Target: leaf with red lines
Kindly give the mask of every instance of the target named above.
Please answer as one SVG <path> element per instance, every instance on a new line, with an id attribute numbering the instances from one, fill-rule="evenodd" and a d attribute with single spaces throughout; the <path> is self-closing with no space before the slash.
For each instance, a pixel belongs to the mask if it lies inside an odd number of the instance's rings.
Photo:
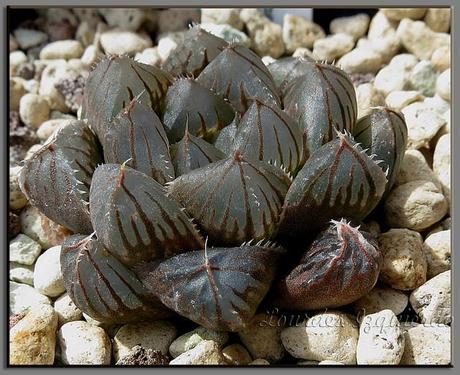
<path id="1" fill-rule="evenodd" d="M 163 184 L 174 179 L 174 170 L 169 151 L 169 143 L 163 126 L 160 120 L 154 111 L 149 107 L 139 102 L 133 100 L 112 122 L 106 131 L 104 137 L 101 141 L 103 146 L 105 159 L 106 163 L 115 163 L 120 164 L 128 160 L 127 165 L 137 170 L 146 174 Z"/>
<path id="2" fill-rule="evenodd" d="M 209 90 L 193 80 L 188 78 L 178 78 L 169 89 L 166 96 L 163 120 L 166 132 L 171 143 L 179 141 L 184 136 L 187 126 L 189 132 L 193 135 L 202 137 L 209 140 L 222 128 L 229 124 L 234 119 L 234 112 L 231 106 L 220 97 L 216 95 Z"/>
<path id="3" fill-rule="evenodd" d="M 281 103 L 274 83 L 270 73 L 258 55 L 242 45 L 230 45 L 223 50 L 200 74 L 197 79 L 198 82 L 229 101 L 236 111 L 242 113 L 246 111 L 250 104 L 248 100 L 253 97 L 260 99 L 269 105 L 281 107 Z"/>
<path id="4" fill-rule="evenodd" d="M 351 303 L 365 295 L 372 289 L 377 281 L 383 258 L 374 239 L 370 234 L 353 227 L 344 220 L 330 224 L 328 229 L 319 234 L 303 255 L 299 265 L 295 268 L 275 286 L 274 291 L 275 295 L 272 301 L 273 306 L 301 311 L 340 307 Z"/>
<path id="5" fill-rule="evenodd" d="M 89 124 L 93 127 L 99 138 L 103 139 L 108 124 L 135 98 L 149 106 L 158 113 L 162 111 L 164 97 L 171 82 L 172 77 L 166 72 L 157 67 L 140 63 L 129 58 L 114 55 L 103 59 L 89 75 L 85 85 L 82 107 L 82 118 L 87 119 Z"/>
<path id="6" fill-rule="evenodd" d="M 97 165 L 102 162 L 102 158 L 99 145 L 96 137 L 87 125 L 80 121 L 75 120 L 59 130 L 53 138 L 33 155 L 30 159 L 25 161 L 24 165 L 20 172 L 19 181 L 22 190 L 30 202 L 52 220 L 75 232 L 88 234 L 92 232 L 92 227 L 88 207 L 89 193 L 93 172 Z"/>
<path id="7" fill-rule="evenodd" d="M 242 329 L 249 323 L 269 289 L 274 277 L 279 256 L 285 252 L 282 248 L 259 245 L 252 246 L 245 245 L 234 248 L 213 248 L 181 254 L 162 262 L 156 267 L 145 266 L 138 274 L 143 283 L 167 306 L 179 314 L 209 329 L 229 331 L 237 331 Z"/>
<path id="8" fill-rule="evenodd" d="M 295 172 L 302 162 L 303 154 L 302 133 L 297 123 L 296 123 L 280 109 L 276 107 L 267 106 L 256 98 L 242 118 L 239 124 L 234 143 L 234 150 L 239 150 L 244 158 L 251 160 L 261 160 L 287 169 L 292 172 Z"/>
<path id="9" fill-rule="evenodd" d="M 222 151 L 225 155 L 230 156 L 233 152 L 233 145 L 239 123 L 241 120 L 241 114 L 236 113 L 234 118 L 232 122 L 220 131 L 215 140 L 214 139 L 214 144 L 216 148 Z"/>
<path id="10" fill-rule="evenodd" d="M 200 227 L 208 234 L 210 241 L 213 245 L 228 246 L 235 246 L 252 239 L 256 241 L 270 237 L 276 231 L 283 201 L 290 182 L 289 177 L 280 169 L 260 161 L 247 161 L 237 152 L 232 156 L 176 178 L 168 187 L 170 193 L 195 219 Z"/>
<path id="11" fill-rule="evenodd" d="M 357 105 L 354 87 L 347 74 L 335 66 L 311 62 L 303 63 L 306 73 L 294 79 L 286 90 L 284 101 L 285 110 L 289 116 L 298 122 L 306 137 L 306 144 L 305 151 L 307 159 L 318 148 L 336 137 L 335 130 L 352 132 L 357 116 Z"/>
<path id="12" fill-rule="evenodd" d="M 371 113 L 361 118 L 357 123 L 355 127 L 354 134 L 355 140 L 361 144 L 364 149 L 368 149 L 367 153 L 383 161 L 380 165 L 384 171 L 388 171 L 388 181 L 386 189 L 387 194 L 393 185 L 400 168 L 403 159 L 407 141 L 407 127 L 404 118 L 400 113 L 390 109 L 382 107 L 372 110 Z"/>
<path id="13" fill-rule="evenodd" d="M 227 45 L 226 41 L 207 32 L 198 25 L 196 25 L 188 30 L 185 35 L 184 39 L 169 55 L 162 67 L 171 74 L 177 76 L 183 74 L 197 76 L 222 50 Z"/>
<path id="14" fill-rule="evenodd" d="M 154 297 L 131 270 L 110 254 L 95 238 L 78 235 L 70 237 L 63 245 L 60 260 L 65 287 L 69 296 L 78 308 L 93 318 L 101 322 L 112 324 L 128 323 L 132 321 L 164 319 L 172 313 Z"/>
<path id="15" fill-rule="evenodd" d="M 110 164 L 105 164 L 98 167 L 94 172 L 93 181 L 90 192 L 90 204 L 91 220 L 99 240 L 111 254 L 115 256 L 126 265 L 133 265 L 139 262 L 168 257 L 178 253 L 200 248 L 204 245 L 201 236 L 179 204 L 167 196 L 164 187 L 148 176 L 138 171 L 122 165 Z"/>
<path id="16" fill-rule="evenodd" d="M 195 169 L 203 167 L 211 163 L 226 158 L 225 154 L 216 148 L 211 144 L 200 138 L 193 136 L 186 129 L 184 136 L 181 141 L 171 146 L 171 154 L 176 174 L 178 176 L 188 173 Z"/>
<path id="17" fill-rule="evenodd" d="M 337 219 L 345 217 L 359 221 L 366 217 L 376 206 L 384 193 L 386 182 L 385 172 L 348 136 L 340 133 L 338 138 L 324 145 L 314 152 L 297 175 L 289 189 L 284 203 L 280 227 L 280 236 L 290 238 L 300 238 L 319 229 L 323 229 L 331 219 Z"/>

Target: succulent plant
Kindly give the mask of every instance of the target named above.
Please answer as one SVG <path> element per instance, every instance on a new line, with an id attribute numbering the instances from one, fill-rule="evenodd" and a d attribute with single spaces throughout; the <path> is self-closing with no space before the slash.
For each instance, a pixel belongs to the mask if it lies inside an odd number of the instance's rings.
<path id="1" fill-rule="evenodd" d="M 381 259 L 378 247 L 369 234 L 345 221 L 360 222 L 373 211 L 391 185 L 398 171 L 407 138 L 407 130 L 402 115 L 387 109 L 378 109 L 357 122 L 356 99 L 353 86 L 347 75 L 337 67 L 303 58 L 283 58 L 266 67 L 254 52 L 238 44 L 230 44 L 195 25 L 161 68 L 138 63 L 125 56 L 104 57 L 89 74 L 84 93 L 82 119 L 62 129 L 25 163 L 19 179 L 21 187 L 32 203 L 51 219 L 75 232 L 62 246 L 61 265 L 67 293 L 82 311 L 101 322 L 122 323 L 148 319 L 160 319 L 176 313 L 208 328 L 235 331 L 243 329 L 266 301 L 291 309 L 311 309 L 340 306 L 353 302 L 372 288 L 378 276 Z M 281 264 L 294 265 L 283 275 Z M 306 253 L 298 260 L 299 250 Z"/>

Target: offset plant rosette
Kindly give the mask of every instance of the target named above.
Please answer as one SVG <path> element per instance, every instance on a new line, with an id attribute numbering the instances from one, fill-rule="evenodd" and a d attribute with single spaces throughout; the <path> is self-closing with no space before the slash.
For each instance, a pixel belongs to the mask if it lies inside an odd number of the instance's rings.
<path id="1" fill-rule="evenodd" d="M 217 330 L 238 331 L 246 327 L 263 303 L 291 309 L 304 310 L 341 306 L 357 300 L 373 287 L 378 277 L 382 257 L 372 236 L 349 222 L 359 223 L 373 211 L 393 182 L 398 171 L 407 141 L 407 127 L 401 114 L 385 108 L 377 108 L 368 116 L 357 121 L 356 95 L 349 77 L 337 67 L 302 58 L 282 58 L 266 67 L 255 53 L 240 45 L 228 43 L 195 26 L 161 68 L 145 65 L 123 56 L 107 56 L 89 74 L 84 94 L 82 119 L 62 129 L 26 162 L 20 176 L 21 188 L 32 203 L 51 219 L 75 233 L 62 245 L 61 262 L 66 291 L 79 309 L 101 322 L 120 323 L 157 319 L 179 314 L 205 327 Z M 305 253 L 298 261 L 299 249 Z"/>

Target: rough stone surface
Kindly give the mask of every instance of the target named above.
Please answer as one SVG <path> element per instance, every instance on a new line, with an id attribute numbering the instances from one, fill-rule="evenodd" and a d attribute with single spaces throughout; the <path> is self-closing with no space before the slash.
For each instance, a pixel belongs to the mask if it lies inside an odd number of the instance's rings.
<path id="1" fill-rule="evenodd" d="M 240 9 L 236 8 L 201 8 L 201 23 L 226 24 L 240 31 L 243 27 L 243 22 L 240 17 Z"/>
<path id="2" fill-rule="evenodd" d="M 438 71 L 443 71 L 451 67 L 451 51 L 450 46 L 445 45 L 435 49 L 431 57 L 431 61 Z"/>
<path id="3" fill-rule="evenodd" d="M 9 302 L 10 312 L 13 314 L 24 312 L 32 307 L 38 306 L 42 304 L 51 305 L 51 302 L 49 298 L 41 294 L 35 289 L 29 285 L 17 283 L 13 281 L 9 281 Z"/>
<path id="4" fill-rule="evenodd" d="M 161 63 L 161 58 L 158 51 L 158 47 L 154 47 L 150 48 L 147 48 L 141 52 L 136 53 L 136 54 L 134 59 L 139 62 L 144 64 L 151 65 L 160 65 Z"/>
<path id="5" fill-rule="evenodd" d="M 361 322 L 358 342 L 357 347 L 357 364 L 372 365 L 398 365 L 401 359 L 404 351 L 404 335 L 397 318 L 393 311 L 386 309 L 379 312 L 365 316 Z"/>
<path id="6" fill-rule="evenodd" d="M 413 20 L 417 20 L 423 18 L 426 13 L 427 9 L 425 8 L 384 8 L 380 10 L 385 14 L 388 19 L 395 21 L 400 21 L 404 19 L 404 18 L 408 18 Z"/>
<path id="7" fill-rule="evenodd" d="M 395 109 L 399 111 L 403 108 L 414 102 L 419 101 L 423 99 L 423 95 L 422 95 L 417 91 L 407 91 L 401 90 L 403 91 L 393 91 L 389 93 L 385 99 L 385 104 L 389 107 Z"/>
<path id="8" fill-rule="evenodd" d="M 38 243 L 26 235 L 21 233 L 12 240 L 9 244 L 9 260 L 15 262 L 26 265 L 32 265 L 40 254 L 42 249 L 39 243 Z"/>
<path id="9" fill-rule="evenodd" d="M 47 44 L 40 52 L 40 59 L 46 60 L 47 59 L 63 59 L 68 60 L 74 58 L 79 58 L 83 53 L 84 49 L 82 45 L 79 41 L 73 40 L 60 40 Z"/>
<path id="10" fill-rule="evenodd" d="M 418 150 L 406 150 L 401 164 L 400 169 L 395 181 L 395 186 L 402 185 L 406 183 L 421 180 L 430 181 L 434 183 L 437 187 L 441 189 L 442 187 L 436 175 L 433 171 L 429 166 L 423 154 Z"/>
<path id="11" fill-rule="evenodd" d="M 264 23 L 253 31 L 250 34 L 252 41 L 252 48 L 261 56 L 268 55 L 277 58 L 281 56 L 285 51 L 285 46 L 283 42 L 282 31 L 281 26 L 273 22 Z"/>
<path id="12" fill-rule="evenodd" d="M 255 360 L 249 363 L 249 365 L 253 365 L 262 366 L 270 365 L 270 364 L 267 360 L 263 359 L 255 359 Z"/>
<path id="13" fill-rule="evenodd" d="M 378 39 L 372 39 L 362 38 L 358 40 L 357 47 L 362 49 L 371 50 L 381 55 L 382 62 L 386 64 L 398 53 L 401 47 L 399 39 L 396 34 L 392 34 Z"/>
<path id="14" fill-rule="evenodd" d="M 227 363 L 224 356 L 221 352 L 219 344 L 218 344 L 211 340 L 206 340 L 201 342 L 194 348 L 180 355 L 171 361 L 169 365 L 226 365 Z"/>
<path id="15" fill-rule="evenodd" d="M 27 93 L 26 89 L 25 89 L 21 78 L 15 77 L 11 77 L 9 83 L 9 91 L 10 103 L 9 107 L 10 111 L 17 111 L 19 108 L 20 99 Z"/>
<path id="16" fill-rule="evenodd" d="M 419 315 L 423 324 L 450 324 L 452 319 L 451 304 L 451 271 L 449 270 L 437 275 L 413 291 L 410 296 L 410 303 L 415 312 Z"/>
<path id="17" fill-rule="evenodd" d="M 402 365 L 446 365 L 451 363 L 451 327 L 444 325 L 425 325 L 421 324 L 409 329 L 405 332 L 405 348 L 403 356 L 400 363 Z"/>
<path id="18" fill-rule="evenodd" d="M 346 72 L 350 74 L 357 73 L 375 73 L 379 70 L 382 65 L 382 59 L 381 55 L 374 51 L 361 48 L 357 48 L 342 56 L 338 62 L 337 65 Z"/>
<path id="19" fill-rule="evenodd" d="M 12 365 L 51 365 L 54 363 L 56 339 L 57 316 L 52 307 L 48 305 L 40 305 L 30 310 L 10 331 L 10 354 L 9 363 Z"/>
<path id="20" fill-rule="evenodd" d="M 37 46 L 47 41 L 48 37 L 47 37 L 46 33 L 36 30 L 23 28 L 19 28 L 14 31 L 14 36 L 16 41 L 21 49 L 24 50 Z"/>
<path id="21" fill-rule="evenodd" d="M 368 33 L 368 38 L 371 40 L 378 40 L 384 38 L 388 36 L 392 36 L 396 33 L 397 23 L 398 22 L 388 19 L 383 11 L 379 10 L 370 21 Z"/>
<path id="22" fill-rule="evenodd" d="M 184 36 L 183 32 L 179 32 L 175 33 L 169 33 L 159 38 L 158 45 L 158 52 L 163 63 L 166 59 L 167 59 L 171 52 L 177 47 L 179 43 L 183 40 Z"/>
<path id="23" fill-rule="evenodd" d="M 339 58 L 348 52 L 352 50 L 354 46 L 354 42 L 353 37 L 347 34 L 341 33 L 339 34 L 334 34 L 322 39 L 316 40 L 313 47 L 313 54 L 315 58 L 319 60 L 323 60 L 332 61 Z"/>
<path id="24" fill-rule="evenodd" d="M 19 172 L 22 168 L 18 166 L 8 168 L 9 169 L 9 205 L 10 209 L 14 210 L 18 210 L 22 208 L 26 205 L 28 201 L 26 197 L 22 192 L 19 186 L 18 177 Z"/>
<path id="25" fill-rule="evenodd" d="M 283 21 L 283 39 L 287 53 L 293 53 L 297 48 L 302 47 L 311 49 L 315 41 L 325 37 L 325 31 L 318 25 L 302 17 L 288 14 L 285 14 Z"/>
<path id="26" fill-rule="evenodd" d="M 36 135 L 37 133 L 38 138 L 42 140 L 46 140 L 56 133 L 58 130 L 64 127 L 73 122 L 73 120 L 67 119 L 52 119 L 42 123 L 42 124 L 38 129 Z"/>
<path id="27" fill-rule="evenodd" d="M 76 306 L 70 298 L 68 294 L 66 292 L 54 301 L 54 308 L 58 317 L 58 325 L 59 327 L 68 322 L 81 320 L 82 316 L 82 312 Z"/>
<path id="28" fill-rule="evenodd" d="M 375 88 L 373 83 L 364 83 L 356 87 L 356 91 L 358 111 L 358 119 L 370 113 L 372 107 L 376 107 L 384 105 L 384 97 L 380 91 Z"/>
<path id="29" fill-rule="evenodd" d="M 208 32 L 225 40 L 230 43 L 238 43 L 243 45 L 247 47 L 251 47 L 251 39 L 243 32 L 228 25 L 217 24 L 207 23 L 203 23 L 199 26 Z"/>
<path id="30" fill-rule="evenodd" d="M 366 13 L 361 13 L 356 15 L 347 17 L 342 17 L 334 19 L 330 24 L 329 30 L 334 34 L 340 33 L 344 33 L 352 36 L 356 40 L 365 35 L 367 30 L 369 26 L 370 18 Z"/>
<path id="31" fill-rule="evenodd" d="M 435 92 L 436 81 L 438 77 L 438 75 L 434 65 L 430 61 L 422 60 L 414 67 L 411 73 L 409 78 L 410 86 L 414 89 L 420 91 L 423 95 L 428 96 L 434 96 Z"/>
<path id="32" fill-rule="evenodd" d="M 435 85 L 436 93 L 444 99 L 450 101 L 451 99 L 451 72 L 450 68 L 448 69 L 447 69 L 441 74 L 437 78 Z"/>
<path id="33" fill-rule="evenodd" d="M 312 51 L 310 49 L 302 47 L 298 47 L 294 52 L 292 55 L 292 57 L 304 57 L 302 58 L 309 57 L 313 57 Z"/>
<path id="34" fill-rule="evenodd" d="M 50 108 L 48 103 L 46 99 L 41 96 L 31 93 L 23 95 L 20 101 L 19 107 L 19 111 L 21 119 L 25 124 L 33 128 L 37 128 L 45 121 L 49 119 L 50 112 Z"/>
<path id="35" fill-rule="evenodd" d="M 81 58 L 81 62 L 88 67 L 90 67 L 97 63 L 98 59 L 102 55 L 99 51 L 96 46 L 92 45 L 88 45 L 90 46 L 87 46 Z"/>
<path id="36" fill-rule="evenodd" d="M 75 321 L 64 324 L 58 331 L 58 338 L 62 363 L 68 365 L 109 365 L 111 357 L 111 346 L 110 339 L 102 328 L 95 326 L 83 321 Z"/>
<path id="37" fill-rule="evenodd" d="M 427 277 L 430 279 L 437 275 L 450 269 L 451 267 L 451 229 L 443 230 L 428 235 L 423 245 L 423 250 L 426 256 L 427 262 Z"/>
<path id="38" fill-rule="evenodd" d="M 219 332 L 208 329 L 204 327 L 199 327 L 191 331 L 186 333 L 178 337 L 173 341 L 169 347 L 169 352 L 172 357 L 175 358 L 181 354 L 188 351 L 192 349 L 196 346 L 201 342 L 207 340 L 211 340 L 217 343 L 222 347 L 228 340 L 228 333 L 224 332 Z"/>
<path id="39" fill-rule="evenodd" d="M 226 347 L 222 351 L 223 355 L 228 364 L 237 366 L 240 365 L 248 365 L 252 360 L 251 356 L 244 346 L 237 344 L 232 344 Z"/>
<path id="40" fill-rule="evenodd" d="M 145 19 L 145 10 L 137 8 L 102 8 L 98 11 L 104 18 L 110 27 L 117 27 L 124 30 L 132 31 L 136 31 L 141 26 Z"/>
<path id="41" fill-rule="evenodd" d="M 282 327 L 277 322 L 278 317 L 276 315 L 264 314 L 256 314 L 249 325 L 243 330 L 237 333 L 244 346 L 248 349 L 254 359 L 255 358 L 264 359 L 270 362 L 278 362 L 284 355 L 285 351 L 280 338 Z"/>
<path id="42" fill-rule="evenodd" d="M 133 55 L 137 52 L 140 52 L 147 48 L 152 46 L 152 42 L 147 35 L 140 35 L 129 31 L 125 31 L 120 29 L 112 29 L 101 34 L 100 42 L 102 47 L 107 54 L 124 54 Z"/>
<path id="43" fill-rule="evenodd" d="M 377 74 L 375 78 L 374 85 L 376 89 L 382 92 L 385 97 L 389 95 L 392 91 L 400 91 L 404 90 L 408 87 L 409 81 L 409 74 L 405 69 L 401 69 L 395 65 L 390 64 L 381 69 Z"/>
<path id="44" fill-rule="evenodd" d="M 392 288 L 402 290 L 412 290 L 423 284 L 426 280 L 427 265 L 425 255 L 422 248 L 422 236 L 417 232 L 406 229 L 390 229 L 389 231 L 382 234 L 378 237 L 379 248 L 383 256 L 383 263 L 380 271 L 379 280 L 391 286 Z"/>
<path id="45" fill-rule="evenodd" d="M 353 303 L 353 307 L 356 313 L 362 316 L 365 315 L 377 313 L 383 310 L 391 310 L 396 315 L 401 314 L 407 306 L 408 302 L 408 296 L 404 293 L 398 290 L 388 287 L 381 286 L 383 287 L 374 287 L 369 293 Z"/>
<path id="46" fill-rule="evenodd" d="M 297 326 L 289 327 L 283 330 L 281 334 L 281 339 L 285 348 L 293 357 L 303 359 L 320 361 L 327 360 L 332 360 L 347 364 L 356 364 L 356 350 L 358 338 L 358 329 L 355 321 L 344 313 L 331 311 L 326 313 L 320 313 L 301 323 Z"/>
<path id="47" fill-rule="evenodd" d="M 35 265 L 34 282 L 34 287 L 41 293 L 50 297 L 56 297 L 65 292 L 64 282 L 61 270 L 60 262 L 61 246 L 58 245 L 50 248 L 44 252 L 38 257 Z"/>
<path id="48" fill-rule="evenodd" d="M 448 201 L 450 207 L 451 191 L 451 139 L 450 134 L 445 134 L 439 138 L 434 151 L 433 158 L 433 170 L 438 178 L 442 185 L 444 194 Z"/>
<path id="49" fill-rule="evenodd" d="M 424 21 L 428 27 L 432 30 L 436 32 L 448 32 L 450 28 L 451 20 L 451 10 L 448 8 L 429 8 L 425 14 Z"/>
<path id="50" fill-rule="evenodd" d="M 146 349 L 138 345 L 131 350 L 129 354 L 120 359 L 116 363 L 116 365 L 142 366 L 159 365 L 169 365 L 169 358 L 160 352 L 150 349 Z"/>
<path id="51" fill-rule="evenodd" d="M 17 50 L 19 51 L 16 51 L 10 52 L 9 57 L 9 66 L 10 76 L 21 76 L 18 72 L 20 67 L 23 65 L 28 61 L 27 57 L 24 53 L 24 52 Z"/>
<path id="52" fill-rule="evenodd" d="M 200 13 L 199 9 L 193 9 L 187 8 L 183 9 L 177 8 L 170 8 L 172 9 L 163 10 L 159 12 L 158 17 L 158 31 L 161 33 L 178 31 L 188 29 L 191 24 L 200 22 Z"/>
<path id="53" fill-rule="evenodd" d="M 140 345 L 146 349 L 160 350 L 162 353 L 166 355 L 171 344 L 177 334 L 176 328 L 170 323 L 166 321 L 156 321 L 152 322 L 146 322 L 127 324 L 120 328 L 114 338 L 113 343 L 113 351 L 115 361 L 128 354 L 131 349 L 136 345 Z"/>
<path id="54" fill-rule="evenodd" d="M 18 263 L 13 262 L 9 262 L 9 280 L 33 286 L 34 269 L 34 265 L 26 265 Z"/>

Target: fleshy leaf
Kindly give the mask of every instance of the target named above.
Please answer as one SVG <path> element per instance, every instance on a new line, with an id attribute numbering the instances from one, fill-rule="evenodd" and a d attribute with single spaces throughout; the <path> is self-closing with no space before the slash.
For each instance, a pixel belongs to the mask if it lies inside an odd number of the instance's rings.
<path id="1" fill-rule="evenodd" d="M 101 141 L 103 145 L 105 160 L 108 163 L 115 163 L 120 164 L 128 160 L 127 165 L 137 170 L 146 174 L 163 184 L 174 179 L 174 170 L 169 151 L 169 143 L 164 129 L 160 120 L 154 111 L 149 107 L 135 100 L 133 100 L 112 122 L 105 133 L 104 137 Z"/>
<path id="2" fill-rule="evenodd" d="M 157 113 L 161 113 L 164 97 L 171 82 L 172 77 L 166 72 L 154 66 L 140 63 L 127 57 L 112 56 L 103 59 L 89 75 L 85 85 L 82 107 L 82 118 L 86 118 L 91 125 L 100 139 L 104 137 L 105 130 L 109 123 L 135 98 L 154 109 Z"/>
<path id="3" fill-rule="evenodd" d="M 328 229 L 319 234 L 303 255 L 299 265 L 292 270 L 289 274 L 276 285 L 273 306 L 301 311 L 340 307 L 351 303 L 365 295 L 372 289 L 377 281 L 383 258 L 378 248 L 377 243 L 370 234 L 353 227 L 344 220 L 330 224 Z"/>
<path id="4" fill-rule="evenodd" d="M 202 72 L 197 78 L 197 82 L 208 88 L 212 91 L 228 100 L 235 110 L 241 113 L 245 112 L 250 104 L 248 99 L 253 97 L 257 98 L 270 105 L 281 107 L 280 100 L 270 73 L 257 54 L 245 47 L 240 45 L 232 45 L 225 48 Z"/>
<path id="5" fill-rule="evenodd" d="M 180 78 L 175 81 L 168 91 L 165 102 L 165 110 L 163 118 L 165 129 L 169 139 L 173 143 L 179 141 L 184 135 L 187 125 L 189 131 L 192 135 L 199 136 L 210 140 L 219 130 L 229 124 L 234 119 L 234 112 L 231 106 L 220 97 L 193 80 L 188 78 Z"/>
<path id="6" fill-rule="evenodd" d="M 19 182 L 22 190 L 30 202 L 53 221 L 64 226 L 74 232 L 88 234 L 92 232 L 92 228 L 88 206 L 90 185 L 93 173 L 98 163 L 102 163 L 102 158 L 99 145 L 96 137 L 87 125 L 80 121 L 75 120 L 59 130 L 54 137 L 33 155 L 30 159 L 26 160 L 19 177 Z"/>
<path id="7" fill-rule="evenodd" d="M 226 41 L 207 32 L 198 25 L 187 30 L 184 40 L 174 50 L 168 57 L 163 65 L 163 69 L 176 76 L 183 74 L 197 76 L 222 50 L 227 45 Z"/>
<path id="8" fill-rule="evenodd" d="M 376 206 L 384 193 L 386 181 L 385 173 L 349 136 L 339 133 L 339 137 L 321 147 L 311 155 L 292 183 L 286 196 L 281 219 L 280 230 L 281 237 L 300 238 L 319 229 L 323 229 L 331 219 L 337 219 L 345 217 L 359 221 L 366 217 Z"/>
<path id="9" fill-rule="evenodd" d="M 407 141 L 407 127 L 403 116 L 399 113 L 391 109 L 383 108 L 372 109 L 371 113 L 359 119 L 355 127 L 354 139 L 363 146 L 369 155 L 375 155 L 376 159 L 383 161 L 380 165 L 384 171 L 388 171 L 388 181 L 386 189 L 387 194 L 393 185 L 397 175 L 398 175 L 400 166 L 403 159 Z"/>
<path id="10" fill-rule="evenodd" d="M 145 267 L 139 272 L 142 282 L 167 306 L 179 314 L 209 329 L 231 331 L 237 331 L 243 329 L 249 322 L 254 315 L 258 306 L 268 291 L 274 278 L 277 260 L 284 250 L 279 247 L 268 247 L 261 245 L 250 246 L 244 245 L 236 248 L 213 248 L 181 254 L 160 263 L 158 267 Z"/>
<path id="11" fill-rule="evenodd" d="M 253 239 L 257 241 L 269 237 L 276 231 L 282 204 L 290 182 L 289 177 L 280 169 L 260 161 L 246 161 L 237 150 L 234 155 L 225 159 L 195 170 L 179 177 L 168 186 L 170 194 L 194 217 L 201 228 L 207 233 L 212 244 L 224 246 L 234 246 Z"/>
<path id="12" fill-rule="evenodd" d="M 293 80 L 287 89 L 284 99 L 285 112 L 297 122 L 304 133 L 306 142 L 305 150 L 307 160 L 312 152 L 336 137 L 336 130 L 352 132 L 357 118 L 357 105 L 354 87 L 346 73 L 334 66 L 325 64 L 308 62 L 303 64 L 303 70 L 309 68 L 309 71 Z"/>
<path id="13" fill-rule="evenodd" d="M 63 245 L 60 259 L 65 287 L 69 296 L 79 309 L 98 321 L 111 324 L 127 323 L 132 321 L 161 319 L 170 316 L 171 312 L 156 299 L 141 282 L 136 275 L 106 250 L 100 242 L 90 236 L 75 235 L 70 237 Z"/>
<path id="14" fill-rule="evenodd" d="M 184 136 L 181 141 L 171 146 L 171 153 L 176 174 L 178 176 L 188 173 L 195 169 L 203 167 L 210 163 L 226 158 L 225 154 L 216 148 L 211 144 L 200 138 L 193 136 L 186 129 Z"/>
<path id="15" fill-rule="evenodd" d="M 234 150 L 239 150 L 244 158 L 251 160 L 262 160 L 288 169 L 292 172 L 295 172 L 302 162 L 303 153 L 302 138 L 302 132 L 296 123 L 280 109 L 276 107 L 267 106 L 256 98 L 242 118 L 239 124 L 234 143 Z"/>
<path id="16" fill-rule="evenodd" d="M 233 145 L 235 138 L 237 130 L 238 125 L 241 120 L 241 115 L 237 112 L 232 122 L 220 131 L 214 142 L 215 147 L 223 152 L 225 155 L 230 156 L 233 152 Z"/>
<path id="17" fill-rule="evenodd" d="M 125 264 L 132 265 L 139 262 L 168 257 L 178 253 L 203 247 L 203 241 L 198 231 L 178 203 L 166 196 L 165 189 L 149 176 L 128 167 L 114 164 L 105 164 L 98 167 L 94 173 L 93 182 L 90 193 L 90 203 L 91 219 L 98 238 L 103 244 L 107 250 Z"/>

